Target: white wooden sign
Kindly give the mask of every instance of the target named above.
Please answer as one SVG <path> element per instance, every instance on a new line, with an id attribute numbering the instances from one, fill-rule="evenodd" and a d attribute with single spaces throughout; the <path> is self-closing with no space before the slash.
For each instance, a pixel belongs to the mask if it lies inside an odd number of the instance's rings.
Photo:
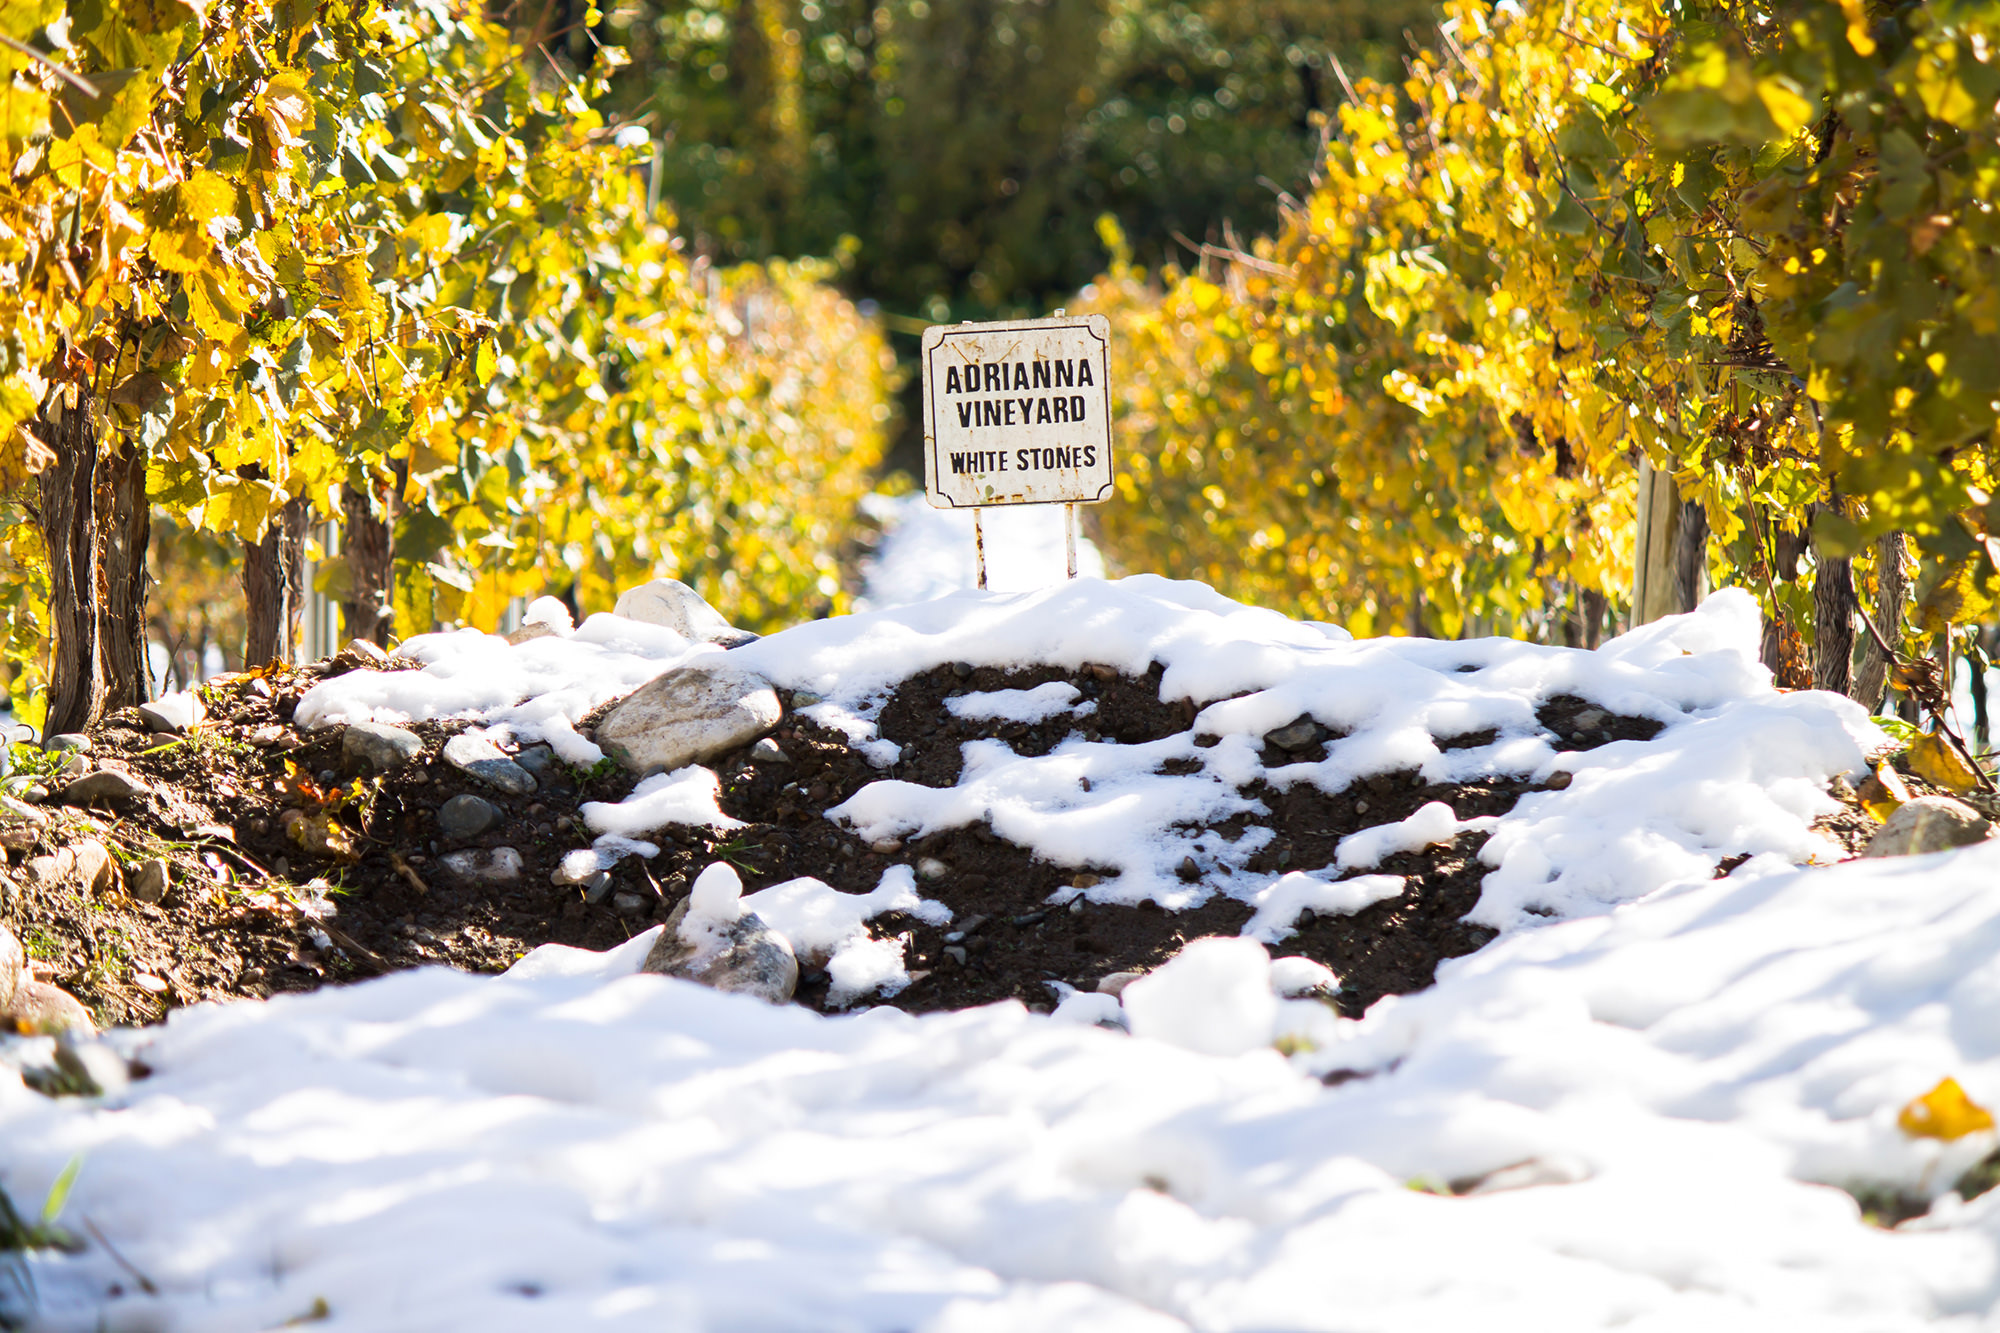
<path id="1" fill-rule="evenodd" d="M 954 508 L 1020 504 L 1093 503 L 1108 499 L 1113 492 L 1107 318 L 1095 316 L 931 327 L 922 339 L 926 494 L 933 507 Z"/>

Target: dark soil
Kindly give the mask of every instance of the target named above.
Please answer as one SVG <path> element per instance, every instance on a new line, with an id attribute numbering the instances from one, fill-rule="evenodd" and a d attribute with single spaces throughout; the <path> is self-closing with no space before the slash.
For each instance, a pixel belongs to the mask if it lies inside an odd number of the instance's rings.
<path id="1" fill-rule="evenodd" d="M 544 942 L 603 950 L 666 918 L 698 871 L 720 857 L 738 866 L 748 891 L 807 874 L 848 892 L 869 891 L 891 864 L 919 866 L 922 892 L 951 906 L 955 920 L 943 929 L 895 916 L 877 919 L 878 932 L 905 935 L 913 985 L 888 1002 L 918 1012 L 1014 998 L 1047 1008 L 1053 980 L 1088 988 L 1109 974 L 1153 968 L 1193 937 L 1238 932 L 1250 909 L 1219 894 L 1190 912 L 1048 901 L 1094 882 L 1093 872 L 1050 866 L 978 825 L 910 842 L 866 844 L 823 813 L 885 776 L 941 788 L 957 781 L 965 741 L 992 737 L 1027 755 L 1045 754 L 1069 735 L 1133 745 L 1189 731 L 1198 707 L 1160 700 L 1160 668 L 1134 679 L 1103 667 L 1014 671 L 949 666 L 907 680 L 880 710 L 880 733 L 903 748 L 895 766 L 877 770 L 840 737 L 789 711 L 774 734 L 786 761 L 754 762 L 748 747 L 716 758 L 724 811 L 750 826 L 720 837 L 705 828 L 661 830 L 657 859 L 620 861 L 600 902 L 550 880 L 563 854 L 590 842 L 577 809 L 585 800 L 622 800 L 635 779 L 606 765 L 585 774 L 540 753 L 541 787 L 526 797 L 503 796 L 443 763 L 439 751 L 461 724 L 416 724 L 424 755 L 382 778 L 341 771 L 342 728 L 301 735 L 289 723 L 303 690 L 344 665 L 340 660 L 231 680 L 209 688 L 209 719 L 185 739 L 146 734 L 134 712 L 115 715 L 94 734 L 94 763 L 124 766 L 157 787 L 157 795 L 80 812 L 53 804 L 37 845 L 13 849 L 0 873 L 0 916 L 21 935 L 40 974 L 72 991 L 108 1023 L 147 1023 L 196 1000 L 297 991 L 430 963 L 495 973 Z M 1340 1008 L 1355 1015 L 1380 996 L 1427 987 L 1440 960 L 1477 950 L 1493 933 L 1462 921 L 1479 897 L 1481 834 L 1393 858 L 1379 869 L 1410 877 L 1405 894 L 1348 917 L 1305 917 L 1281 951 L 1314 957 L 1341 976 Z M 1338 794 L 1262 780 L 1244 792 L 1269 812 L 1234 817 L 1220 831 L 1232 840 L 1257 827 L 1272 833 L 1249 867 L 1266 873 L 1330 866 L 1340 838 L 1442 800 L 1461 818 L 1505 813 L 1532 785 L 1510 779 L 1436 786 L 1407 773 L 1377 776 Z M 127 867 L 159 855 L 172 862 L 172 887 L 160 904 L 139 903 L 119 887 L 90 895 L 75 875 L 36 876 L 29 861 L 90 836 L 104 841 Z M 945 707 L 952 694 L 1036 685 L 1067 679 L 1096 709 L 1034 725 L 964 721 Z M 1548 699 L 1538 717 L 1569 749 L 1652 736 L 1659 723 L 1608 715 L 1577 698 Z M 447 799 L 469 790 L 503 809 L 498 828 L 462 843 L 440 840 L 436 812 Z M 460 880 L 440 860 L 455 849 L 505 847 L 523 857 L 522 875 L 505 883 Z M 1317 726 L 1280 729 L 1292 749 L 1266 742 L 1266 768 L 1319 758 L 1335 734 Z M 286 828 L 322 815 L 353 845 L 348 855 L 308 851 Z M 799 1000 L 823 1009 L 829 980 L 808 971 Z M 1492 740 L 1480 734 L 1446 739 L 1460 749 Z"/>

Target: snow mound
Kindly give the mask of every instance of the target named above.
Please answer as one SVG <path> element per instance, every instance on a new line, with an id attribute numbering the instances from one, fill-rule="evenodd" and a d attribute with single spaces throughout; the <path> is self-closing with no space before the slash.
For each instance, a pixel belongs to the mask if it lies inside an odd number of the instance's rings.
<path id="1" fill-rule="evenodd" d="M 947 789 L 884 777 L 828 813 L 869 841 L 913 838 L 982 822 L 1047 863 L 1097 874 L 1092 901 L 1190 908 L 1218 891 L 1254 904 L 1277 877 L 1248 865 L 1269 832 L 1254 828 L 1231 841 L 1214 830 L 1238 815 L 1268 813 L 1245 789 L 1308 783 L 1334 794 L 1380 776 L 1407 773 L 1430 785 L 1503 778 L 1565 787 L 1529 792 L 1505 816 L 1461 821 L 1445 804 L 1349 836 L 1334 865 L 1292 867 L 1330 881 L 1373 868 L 1385 856 L 1474 831 L 1491 834 L 1479 855 L 1490 870 L 1473 922 L 1498 928 L 1599 912 L 1748 852 L 1804 863 L 1839 855 L 1811 824 L 1838 809 L 1825 787 L 1887 741 L 1859 707 L 1838 695 L 1776 692 L 1755 656 L 1760 622 L 1752 598 L 1724 589 L 1691 614 L 1659 620 L 1592 653 L 1505 640 L 1343 640 L 1319 627 L 1231 601 L 1203 585 L 1141 576 L 1111 582 L 1083 579 L 1027 593 L 958 592 L 929 602 L 800 625 L 731 651 L 731 660 L 810 701 L 799 712 L 844 736 L 881 768 L 901 757 L 876 722 L 897 684 L 944 665 L 1110 669 L 1137 678 L 1160 666 L 1160 697 L 1197 710 L 1187 731 L 1135 745 L 1071 736 L 1046 754 L 1024 755 L 997 738 L 966 743 L 961 778 Z M 697 654 L 719 652 L 655 627 L 597 614 L 577 629 L 517 644 L 472 632 L 417 637 L 401 651 L 424 670 L 349 674 L 318 684 L 298 706 L 310 723 L 464 716 L 517 739 L 547 739 L 567 756 L 598 753 L 573 727 L 592 707 Z M 701 769 L 654 780 L 621 806 L 592 806 L 591 828 L 627 839 L 604 853 L 654 845 L 629 841 L 668 818 L 726 828 Z M 1078 708 L 1075 686 L 1053 681 L 1031 689 L 966 694 L 947 703 L 957 715 L 1023 723 Z M 1539 711 L 1556 698 L 1577 698 L 1608 715 L 1657 723 L 1657 735 L 1578 748 L 1550 731 Z M 1263 738 L 1305 717 L 1327 738 L 1318 751 L 1272 763 Z"/>
<path id="2" fill-rule="evenodd" d="M 1124 1012 L 1171 1041 L 1034 1015 L 1015 1004 L 917 1018 L 887 1010 L 831 1019 L 654 976 L 516 975 L 494 979 L 427 969 L 290 999 L 179 1010 L 163 1028 L 121 1035 L 156 1072 L 105 1102 L 41 1098 L 0 1067 L 0 1171 L 10 1195 L 33 1208 L 73 1157 L 84 1162 L 64 1218 L 101 1234 L 158 1289 L 146 1295 L 104 1245 L 31 1259 L 41 1329 L 263 1330 L 325 1306 L 337 1323 L 359 1328 L 1068 1329 L 1642 1328 L 1887 1330 L 1986 1327 L 2000 1311 L 2000 1194 L 1961 1204 L 1947 1186 L 1997 1139 L 1989 1130 L 1950 1144 L 1901 1134 L 1896 1111 L 1949 1073 L 1987 1105 L 2000 1101 L 2000 845 L 1799 871 L 1765 857 L 1724 878 L 1685 881 L 1607 914 L 1513 934 L 1445 968 L 1432 991 L 1383 1001 L 1359 1022 L 1253 989 L 1262 951 L 1246 941 L 1215 941 L 1163 970 Z M 1929 1215 L 1892 1233 L 1864 1224 L 1850 1194 L 1827 1185 L 1886 1187 L 1939 1199 Z M 1277 1003 L 1292 1058 L 1226 1028 Z"/>

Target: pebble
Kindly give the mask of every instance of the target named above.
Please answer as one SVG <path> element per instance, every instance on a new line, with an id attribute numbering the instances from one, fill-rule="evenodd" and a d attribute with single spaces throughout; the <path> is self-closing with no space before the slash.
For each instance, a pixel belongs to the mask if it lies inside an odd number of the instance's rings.
<path id="1" fill-rule="evenodd" d="M 74 867 L 87 895 L 103 893 L 112 887 L 117 877 L 117 865 L 109 850 L 103 843 L 93 839 L 83 839 L 73 845 Z"/>
<path id="2" fill-rule="evenodd" d="M 749 757 L 752 762 L 774 764 L 790 763 L 789 757 L 775 739 L 767 736 L 759 739 L 750 749 Z"/>
<path id="3" fill-rule="evenodd" d="M 1545 789 L 1558 791 L 1567 789 L 1573 780 L 1573 774 L 1565 770 L 1555 770 L 1544 780 L 1543 785 Z"/>
<path id="4" fill-rule="evenodd" d="M 6 1012 L 16 989 L 24 977 L 25 953 L 17 937 L 5 924 L 0 924 L 0 1013 Z"/>
<path id="5" fill-rule="evenodd" d="M 155 733 L 178 734 L 192 730 L 205 717 L 205 709 L 196 693 L 190 689 L 162 695 L 160 698 L 137 705 L 137 711 L 149 730 Z"/>
<path id="6" fill-rule="evenodd" d="M 619 914 L 625 916 L 635 916 L 646 910 L 648 903 L 647 899 L 636 893 L 623 892 L 613 895 L 613 908 Z"/>
<path id="7" fill-rule="evenodd" d="M 1369 802 L 1364 799 L 1356 801 L 1354 809 L 1357 815 L 1365 815 L 1370 809 Z"/>
<path id="8" fill-rule="evenodd" d="M 1572 733 L 1579 735 L 1595 731 L 1602 727 L 1607 719 L 1603 710 L 1596 708 L 1587 708 L 1576 713 L 1571 722 Z"/>
<path id="9" fill-rule="evenodd" d="M 88 754 L 93 751 L 94 745 L 90 737 L 83 733 L 63 733 L 50 737 L 44 749 L 54 751 L 69 751 Z"/>
<path id="10" fill-rule="evenodd" d="M 598 870 L 582 881 L 579 886 L 583 891 L 583 899 L 588 904 L 595 905 L 600 904 L 612 894 L 613 880 L 609 870 Z"/>
<path id="11" fill-rule="evenodd" d="M 883 839 L 869 843 L 870 851 L 879 855 L 892 855 L 902 850 L 903 845 L 901 841 L 896 839 Z"/>
<path id="12" fill-rule="evenodd" d="M 81 1096 L 115 1096 L 127 1090 L 132 1080 L 132 1067 L 128 1061 L 105 1044 L 96 1040 L 76 1040 L 73 1030 L 57 1040 L 53 1054 L 57 1067 L 68 1077 Z"/>
<path id="13" fill-rule="evenodd" d="M 1184 881 L 1191 882 L 1199 879 L 1201 875 L 1201 870 L 1199 865 L 1192 856 L 1187 856 L 1179 863 L 1176 874 Z"/>
<path id="14" fill-rule="evenodd" d="M 250 733 L 248 740 L 252 745 L 262 748 L 272 748 L 284 743 L 287 738 L 288 732 L 286 728 L 277 724 L 267 724 L 257 728 Z"/>
<path id="15" fill-rule="evenodd" d="M 365 722 L 348 725 L 342 737 L 342 759 L 350 769 L 383 773 L 402 768 L 423 752 L 424 744 L 421 738 L 407 729 L 391 725 Z"/>
<path id="16" fill-rule="evenodd" d="M 1316 743 L 1319 737 L 1319 726 L 1308 716 L 1267 733 L 1263 738 L 1266 743 L 1288 752 L 1303 750 Z"/>
<path id="17" fill-rule="evenodd" d="M 817 692 L 807 689 L 801 689 L 792 691 L 791 698 L 791 705 L 795 710 L 814 706 L 824 702 L 824 696 Z"/>
<path id="18" fill-rule="evenodd" d="M 131 872 L 128 891 L 131 897 L 139 902 L 156 904 L 163 900 L 170 885 L 169 869 L 165 859 L 155 857 L 140 863 Z"/>
<path id="19" fill-rule="evenodd" d="M 551 874 L 551 882 L 557 885 L 576 885 L 584 883 L 600 872 L 606 871 L 615 861 L 616 857 L 608 857 L 593 848 L 580 848 L 565 854 Z"/>
<path id="20" fill-rule="evenodd" d="M 440 857 L 440 863 L 450 874 L 469 881 L 498 883 L 512 882 L 520 878 L 524 865 L 523 857 L 515 848 L 505 846 L 491 849 L 469 849 L 448 853 Z"/>
<path id="21" fill-rule="evenodd" d="M 942 952 L 961 966 L 966 965 L 968 961 L 968 951 L 960 945 L 951 945 L 944 948 Z"/>
<path id="22" fill-rule="evenodd" d="M 537 744 L 523 747 L 513 759 L 537 781 L 538 786 L 561 785 L 566 777 L 564 764 L 551 747 L 545 744 Z"/>
<path id="23" fill-rule="evenodd" d="M 526 769 L 504 754 L 492 740 L 461 732 L 446 743 L 443 752 L 443 758 L 455 768 L 508 794 L 526 795 L 536 791 L 537 781 Z"/>
<path id="24" fill-rule="evenodd" d="M 1142 971 L 1124 971 L 1106 975 L 1098 981 L 1096 988 L 1098 993 L 1119 997 L 1130 983 L 1145 975 Z"/>
<path id="25" fill-rule="evenodd" d="M 66 877 L 75 864 L 74 854 L 70 848 L 63 847 L 53 854 L 45 854 L 31 858 L 27 863 L 27 869 L 30 876 L 36 883 L 46 886 L 56 884 Z"/>
<path id="26" fill-rule="evenodd" d="M 930 857 L 926 857 L 919 860 L 916 867 L 917 874 L 920 878 L 933 881 L 942 878 L 948 871 L 946 864 L 940 860 Z"/>
<path id="27" fill-rule="evenodd" d="M 491 802 L 473 794 L 463 794 L 452 797 L 440 808 L 437 818 L 439 830 L 445 837 L 456 840 L 473 838 L 497 826 L 504 819 L 504 812 Z"/>
<path id="28" fill-rule="evenodd" d="M 142 780 L 119 769 L 103 769 L 84 775 L 70 782 L 63 790 L 61 800 L 67 804 L 88 804 L 95 801 L 131 799 L 152 794 L 152 788 Z"/>

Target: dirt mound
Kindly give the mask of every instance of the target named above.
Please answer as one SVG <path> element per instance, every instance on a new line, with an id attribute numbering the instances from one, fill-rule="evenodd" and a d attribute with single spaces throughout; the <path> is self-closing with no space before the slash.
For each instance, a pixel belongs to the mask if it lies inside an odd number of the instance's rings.
<path id="1" fill-rule="evenodd" d="M 541 778 L 535 793 L 511 797 L 445 764 L 440 751 L 462 724 L 416 724 L 423 754 L 380 778 L 343 770 L 341 727 L 302 735 L 290 723 L 302 692 L 343 665 L 336 661 L 227 680 L 206 689 L 208 719 L 188 737 L 150 735 L 135 712 L 116 714 L 92 736 L 94 764 L 126 768 L 155 793 L 81 809 L 50 803 L 36 843 L 12 849 L 0 878 L 0 920 L 12 921 L 40 975 L 71 990 L 106 1023 L 146 1023 L 195 1000 L 292 992 L 431 963 L 495 973 L 544 942 L 603 950 L 666 918 L 701 868 L 721 858 L 736 865 L 749 891 L 808 874 L 848 892 L 869 891 L 892 864 L 916 867 L 922 893 L 953 908 L 945 928 L 896 915 L 876 919 L 876 932 L 904 936 L 913 985 L 887 1002 L 917 1012 L 1015 998 L 1046 1009 L 1054 980 L 1089 989 L 1108 974 L 1150 969 L 1195 936 L 1237 933 L 1250 909 L 1218 895 L 1191 912 L 1047 901 L 1093 873 L 1050 865 L 978 824 L 903 843 L 865 843 L 824 813 L 884 776 L 940 788 L 957 782 L 965 741 L 996 738 L 1026 756 L 1046 753 L 1075 731 L 1090 740 L 1134 745 L 1189 731 L 1196 706 L 1159 700 L 1159 668 L 1137 679 L 1097 667 L 1078 671 L 943 667 L 906 680 L 880 710 L 879 731 L 903 751 L 892 769 L 876 769 L 840 736 L 791 711 L 774 734 L 783 760 L 744 748 L 715 759 L 724 811 L 748 826 L 719 835 L 703 827 L 661 830 L 659 857 L 618 862 L 609 886 L 592 893 L 551 880 L 564 853 L 589 844 L 579 806 L 625 798 L 636 782 L 608 763 L 583 772 L 534 747 L 521 756 Z M 1311 956 L 1341 976 L 1340 1008 L 1355 1015 L 1381 995 L 1428 986 L 1440 961 L 1479 948 L 1493 933 L 1462 920 L 1479 898 L 1481 833 L 1390 858 L 1378 869 L 1410 877 L 1405 894 L 1346 917 L 1304 917 L 1279 952 Z M 1333 796 L 1302 782 L 1280 792 L 1260 781 L 1241 791 L 1269 812 L 1238 815 L 1216 829 L 1233 842 L 1255 827 L 1271 831 L 1250 868 L 1268 872 L 1331 866 L 1339 839 L 1441 800 L 1461 819 L 1505 813 L 1533 784 L 1510 780 L 1432 785 L 1410 772 L 1379 775 Z M 1030 687 L 1067 680 L 1096 708 L 1037 724 L 962 720 L 945 707 L 953 694 Z M 1543 703 L 1540 721 L 1573 750 L 1653 735 L 1657 722 L 1616 717 L 1567 696 Z M 501 811 L 495 827 L 460 841 L 440 834 L 439 808 L 458 794 L 475 794 Z M 92 889 L 61 849 L 101 841 L 124 867 L 113 886 Z M 507 848 L 519 854 L 518 874 L 453 873 L 448 853 Z M 1266 749 L 1267 764 L 1318 758 L 1334 735 L 1322 728 Z M 157 903 L 138 900 L 139 865 L 156 857 L 170 863 L 170 888 Z M 799 1001 L 824 1009 L 829 978 L 808 972 Z M 1868 826 L 1864 817 L 1833 832 L 1849 843 Z M 1490 736 L 1449 737 L 1448 747 L 1479 746 Z"/>

